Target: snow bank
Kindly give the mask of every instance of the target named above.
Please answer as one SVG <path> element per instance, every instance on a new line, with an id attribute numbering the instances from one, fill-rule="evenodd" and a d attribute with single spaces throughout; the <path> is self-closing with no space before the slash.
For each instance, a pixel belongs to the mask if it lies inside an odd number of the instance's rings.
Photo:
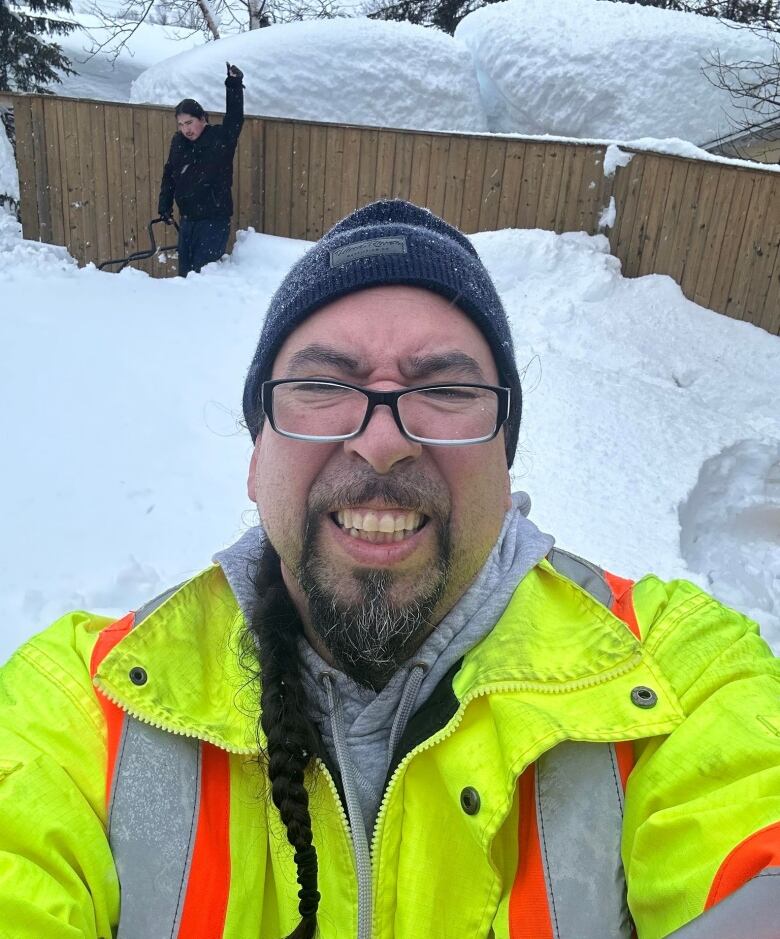
<path id="1" fill-rule="evenodd" d="M 61 248 L 21 241 L 15 221 L 0 214 L 0 281 L 3 285 L 0 348 L 12 350 L 0 372 L 0 400 L 14 402 L 3 414 L 4 461 L 0 473 L 5 500 L 0 515 L 0 662 L 19 642 L 67 609 L 80 607 L 120 615 L 196 571 L 255 519 L 244 489 L 251 442 L 240 424 L 242 384 L 270 294 L 306 244 L 242 231 L 231 259 L 184 279 L 155 280 L 128 268 L 120 276 L 76 267 Z M 473 236 L 506 305 L 524 378 L 523 422 L 512 482 L 533 496 L 532 518 L 563 546 L 625 576 L 689 577 L 758 620 L 780 653 L 780 411 L 780 337 L 692 304 L 669 277 L 623 278 L 605 237 L 535 231 L 501 231 Z"/>
<path id="2" fill-rule="evenodd" d="M 701 68 L 716 49 L 725 61 L 748 60 L 771 61 L 771 43 L 767 39 L 696 14 L 675 12 L 633 4 L 586 0 L 510 0 L 481 8 L 465 17 L 454 34 L 470 48 L 474 57 L 492 132 L 544 133 L 623 140 L 635 137 L 679 137 L 701 145 L 733 130 L 727 116 L 735 113 L 729 94 L 712 86 Z"/>
<path id="3" fill-rule="evenodd" d="M 245 109 L 249 114 L 389 127 L 476 132 L 488 130 L 471 55 L 461 43 L 442 32 L 408 24 L 357 19 L 340 19 L 284 24 L 226 38 L 153 66 L 132 83 L 131 101 L 171 105 L 186 97 L 195 97 L 206 109 L 224 110 L 225 61 L 238 64 L 245 73 Z"/>
<path id="4" fill-rule="evenodd" d="M 110 29 L 104 26 L 100 18 L 86 13 L 78 12 L 69 17 L 81 27 L 65 36 L 56 37 L 76 74 L 69 76 L 63 74 L 61 84 L 52 86 L 52 91 L 58 95 L 124 102 L 129 101 L 132 82 L 151 66 L 178 54 L 184 49 L 205 44 L 205 36 L 187 29 L 144 23 L 123 23 L 126 30 L 134 30 L 122 50 L 117 47 L 122 34 L 112 40 Z"/>

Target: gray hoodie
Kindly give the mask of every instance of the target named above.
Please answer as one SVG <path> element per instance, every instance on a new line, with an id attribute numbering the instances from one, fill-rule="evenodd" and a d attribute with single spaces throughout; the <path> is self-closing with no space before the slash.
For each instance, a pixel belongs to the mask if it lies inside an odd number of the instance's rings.
<path id="1" fill-rule="evenodd" d="M 371 910 L 371 872 L 368 839 L 377 817 L 394 751 L 412 715 L 422 706 L 451 667 L 492 629 L 508 604 L 519 582 L 553 548 L 554 538 L 541 532 L 527 517 L 531 499 L 523 492 L 513 494 L 512 506 L 506 516 L 498 540 L 480 573 L 458 602 L 384 688 L 379 693 L 361 686 L 336 668 L 327 664 L 302 637 L 300 643 L 303 679 L 311 718 L 316 724 L 332 762 L 339 766 L 356 855 L 359 896 L 359 939 L 370 936 Z M 256 559 L 263 530 L 254 527 L 230 548 L 216 555 L 214 560 L 221 565 L 243 611 L 250 609 L 255 591 L 247 578 L 252 558 Z"/>

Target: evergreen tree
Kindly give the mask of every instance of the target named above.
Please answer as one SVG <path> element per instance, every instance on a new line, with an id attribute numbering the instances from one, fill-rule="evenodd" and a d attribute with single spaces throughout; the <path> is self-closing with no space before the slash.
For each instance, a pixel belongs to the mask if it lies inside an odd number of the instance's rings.
<path id="1" fill-rule="evenodd" d="M 776 30 L 780 25 L 780 0 L 612 0 L 612 2 L 623 2 L 682 12 L 690 12 L 705 16 L 729 20 L 738 24 L 765 27 Z"/>
<path id="2" fill-rule="evenodd" d="M 398 21 L 404 21 L 427 26 L 432 26 L 452 35 L 460 21 L 471 11 L 499 0 L 374 0 L 366 5 L 368 18 Z"/>
<path id="3" fill-rule="evenodd" d="M 63 13 L 71 13 L 71 0 L 9 0 L 0 0 L 0 91 L 9 91 L 50 93 L 49 85 L 62 81 L 57 71 L 67 74 L 74 74 L 60 47 L 51 37 L 68 34 L 78 26 L 74 22 L 57 18 Z"/>

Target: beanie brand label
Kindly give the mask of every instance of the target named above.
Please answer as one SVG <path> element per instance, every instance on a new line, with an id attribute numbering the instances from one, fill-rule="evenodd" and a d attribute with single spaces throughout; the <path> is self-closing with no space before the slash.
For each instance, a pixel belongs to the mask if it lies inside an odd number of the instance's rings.
<path id="1" fill-rule="evenodd" d="M 407 254 L 407 241 L 405 236 L 389 236 L 381 238 L 370 239 L 346 245 L 330 251 L 330 267 L 335 268 L 356 260 L 363 258 L 384 255 Z"/>

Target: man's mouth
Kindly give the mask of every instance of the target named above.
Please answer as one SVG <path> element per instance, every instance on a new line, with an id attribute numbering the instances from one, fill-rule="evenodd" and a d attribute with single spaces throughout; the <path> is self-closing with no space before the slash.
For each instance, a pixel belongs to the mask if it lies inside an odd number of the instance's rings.
<path id="1" fill-rule="evenodd" d="M 427 517 L 416 511 L 397 509 L 346 508 L 332 513 L 331 517 L 335 523 L 353 538 L 377 544 L 387 544 L 404 541 L 422 528 L 427 523 Z"/>

